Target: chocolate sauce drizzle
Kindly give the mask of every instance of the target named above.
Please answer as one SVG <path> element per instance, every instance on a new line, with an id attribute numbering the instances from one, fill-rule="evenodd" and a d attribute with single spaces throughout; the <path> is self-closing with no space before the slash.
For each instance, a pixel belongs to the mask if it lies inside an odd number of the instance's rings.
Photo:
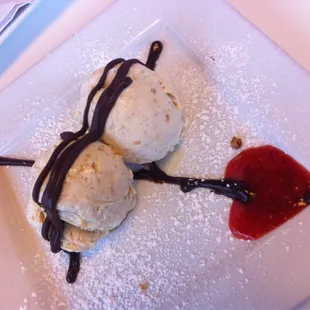
<path id="1" fill-rule="evenodd" d="M 154 41 L 151 45 L 146 63 L 146 67 L 154 71 L 154 70 L 156 66 L 156 62 L 159 58 L 162 52 L 163 48 L 163 44 L 159 41 Z"/>
<path id="2" fill-rule="evenodd" d="M 10 157 L 4 157 L 0 156 L 0 166 L 20 166 L 29 167 L 33 166 L 34 162 L 35 162 L 34 160 L 20 159 L 8 158 Z"/>
<path id="3" fill-rule="evenodd" d="M 151 181 L 157 183 L 166 183 L 170 184 L 179 185 L 182 192 L 187 193 L 197 188 L 204 188 L 212 190 L 213 192 L 217 194 L 226 196 L 244 203 L 247 203 L 254 194 L 248 189 L 244 183 L 233 180 L 221 179 L 223 180 L 213 179 L 205 179 L 191 178 L 175 176 L 171 176 L 167 174 L 158 167 L 156 163 L 152 163 L 148 165 L 148 169 L 143 169 L 134 172 L 134 179 L 139 180 L 144 180 Z"/>
<path id="4" fill-rule="evenodd" d="M 64 223 L 60 218 L 56 208 L 58 200 L 61 194 L 64 182 L 67 174 L 74 162 L 82 151 L 93 142 L 98 141 L 104 132 L 106 123 L 109 115 L 117 100 L 122 91 L 132 83 L 132 79 L 127 76 L 131 66 L 138 63 L 147 67 L 152 70 L 156 68 L 156 63 L 164 47 L 160 41 L 155 41 L 151 45 L 146 65 L 136 59 L 125 60 L 121 58 L 116 59 L 108 63 L 99 81 L 89 94 L 83 116 L 83 123 L 81 129 L 76 132 L 64 132 L 59 135 L 63 141 L 58 145 L 51 155 L 46 165 L 41 172 L 36 181 L 33 189 L 32 196 L 33 200 L 45 210 L 46 218 L 43 224 L 41 233 L 43 238 L 50 242 L 51 251 L 54 253 L 61 251 L 61 241 L 64 227 Z M 231 180 L 219 180 L 201 179 L 169 176 L 158 167 L 155 163 L 151 163 L 148 170 L 143 168 L 140 171 L 134 172 L 134 178 L 140 180 L 146 180 L 161 183 L 178 184 L 183 192 L 189 192 L 194 189 L 200 187 L 207 188 L 213 190 L 216 194 L 220 194 L 246 203 L 252 194 L 242 183 Z M 94 97 L 99 90 L 104 88 L 106 79 L 109 71 L 117 65 L 120 65 L 115 77 L 109 87 L 105 89 L 99 98 L 95 108 L 91 124 L 89 126 L 88 119 L 90 106 Z M 66 278 L 67 282 L 74 283 L 77 277 L 80 267 L 80 253 L 64 251 L 70 255 L 70 260 L 69 267 Z M 22 160 L 0 157 L 0 165 L 25 166 L 33 166 L 34 160 Z M 46 178 L 48 178 L 47 184 L 43 192 L 40 202 L 39 197 L 42 186 Z"/>
<path id="5" fill-rule="evenodd" d="M 71 284 L 75 282 L 77 278 L 78 273 L 80 269 L 80 253 L 76 252 L 71 252 L 63 251 L 66 252 L 68 255 L 69 253 L 69 266 L 68 271 L 66 277 L 66 281 Z"/>

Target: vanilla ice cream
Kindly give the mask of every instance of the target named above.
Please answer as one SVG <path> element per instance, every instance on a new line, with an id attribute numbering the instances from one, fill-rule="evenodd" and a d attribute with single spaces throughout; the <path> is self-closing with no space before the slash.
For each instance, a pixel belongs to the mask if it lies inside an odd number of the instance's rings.
<path id="1" fill-rule="evenodd" d="M 63 244 L 74 244 L 83 247 L 79 243 L 85 243 L 85 247 L 89 248 L 101 237 L 105 235 L 111 230 L 121 224 L 128 212 L 134 208 L 136 203 L 136 193 L 132 185 L 133 174 L 125 165 L 122 158 L 114 153 L 110 147 L 100 142 L 95 142 L 86 147 L 73 164 L 66 177 L 60 197 L 57 204 L 57 208 L 60 217 L 66 224 Z M 36 176 L 40 173 L 46 164 L 51 154 L 52 149 L 38 159 L 33 166 L 33 170 Z M 43 209 L 35 209 L 30 202 L 30 212 L 28 218 L 38 219 L 34 222 L 36 222 L 43 217 L 40 213 Z M 44 181 L 40 196 L 43 193 L 47 180 Z M 90 230 L 92 234 L 85 232 Z M 68 248 L 74 247 L 64 245 Z"/>
<path id="2" fill-rule="evenodd" d="M 177 99 L 170 93 L 166 92 L 165 88 L 161 83 L 155 72 L 140 64 L 134 64 L 130 69 L 127 75 L 132 79 L 133 83 L 121 93 L 109 116 L 102 139 L 107 144 L 111 146 L 115 152 L 123 157 L 126 162 L 141 164 L 156 161 L 163 158 L 169 152 L 173 150 L 175 145 L 179 143 L 183 124 L 182 116 Z M 104 68 L 100 68 L 92 74 L 82 87 L 80 104 L 78 108 L 77 117 L 82 121 L 84 109 L 90 91 L 97 83 L 102 74 Z M 118 66 L 109 72 L 106 82 L 103 89 L 98 91 L 91 104 L 89 115 L 89 124 L 91 124 L 93 113 L 98 100 L 104 89 L 108 87 L 116 74 Z"/>

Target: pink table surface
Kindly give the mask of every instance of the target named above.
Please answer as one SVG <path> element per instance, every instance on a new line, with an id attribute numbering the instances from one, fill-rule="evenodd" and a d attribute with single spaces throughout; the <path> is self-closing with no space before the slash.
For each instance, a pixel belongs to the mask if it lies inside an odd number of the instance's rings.
<path id="1" fill-rule="evenodd" d="M 226 0 L 245 17 L 264 32 L 264 33 L 302 66 L 310 72 L 310 20 L 309 16 L 310 12 L 310 0 L 260 0 L 256 1 L 248 0 Z"/>
<path id="2" fill-rule="evenodd" d="M 310 21 L 309 17 L 310 7 L 310 1 L 306 0 L 298 0 L 294 1 L 290 0 L 262 0 L 258 1 L 242 0 L 227 0 L 231 5 L 250 21 L 259 28 L 271 39 L 276 43 L 303 67 L 310 71 Z M 80 29 L 92 20 L 108 6 L 114 0 L 92 0 L 90 6 L 90 2 L 86 0 L 76 0 L 78 1 L 74 4 L 61 15 L 16 61 L 0 78 L 0 90 L 5 87 L 43 58 Z"/>

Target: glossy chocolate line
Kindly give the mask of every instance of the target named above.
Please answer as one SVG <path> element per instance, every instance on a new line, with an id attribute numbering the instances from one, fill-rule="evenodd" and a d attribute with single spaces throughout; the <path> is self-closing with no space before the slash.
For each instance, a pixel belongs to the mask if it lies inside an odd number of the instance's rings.
<path id="1" fill-rule="evenodd" d="M 154 71 L 155 67 L 156 67 L 156 63 L 160 56 L 162 52 L 163 48 L 163 44 L 159 41 L 154 41 L 151 45 L 148 56 L 148 58 L 145 66 Z"/>
<path id="2" fill-rule="evenodd" d="M 0 156 L 0 166 L 20 166 L 29 167 L 33 166 L 34 162 L 35 162 L 34 160 L 20 159 L 8 158 L 10 157 L 4 157 Z"/>
<path id="3" fill-rule="evenodd" d="M 49 242 L 50 240 L 50 231 L 52 223 L 51 221 L 47 216 L 45 220 L 43 223 L 41 230 L 41 234 L 43 238 L 44 239 Z"/>
<path id="4" fill-rule="evenodd" d="M 78 273 L 80 269 L 80 253 L 75 252 L 71 252 L 63 251 L 66 252 L 69 256 L 69 266 L 66 277 L 66 281 L 71 284 L 75 282 L 77 278 Z"/>
<path id="5" fill-rule="evenodd" d="M 170 184 L 179 185 L 182 192 L 187 193 L 197 188 L 204 188 L 212 190 L 216 194 L 223 195 L 230 198 L 237 200 L 246 204 L 254 194 L 248 189 L 247 190 L 243 183 L 233 180 L 221 179 L 223 180 L 213 179 L 205 179 L 191 178 L 175 176 L 171 176 L 167 174 L 163 171 L 154 163 L 149 165 L 150 169 L 143 169 L 134 172 L 134 179 L 139 180 L 144 180 L 151 181 L 157 183 L 166 183 Z"/>

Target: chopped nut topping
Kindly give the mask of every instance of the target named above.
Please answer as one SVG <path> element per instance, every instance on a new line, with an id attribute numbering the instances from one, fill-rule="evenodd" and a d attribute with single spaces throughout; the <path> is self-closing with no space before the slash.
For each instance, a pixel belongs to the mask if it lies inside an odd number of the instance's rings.
<path id="1" fill-rule="evenodd" d="M 141 290 L 146 291 L 149 287 L 149 283 L 145 281 L 143 283 L 142 281 L 139 285 Z"/>
<path id="2" fill-rule="evenodd" d="M 238 149 L 242 147 L 242 138 L 240 137 L 236 137 L 234 136 L 231 141 L 231 147 L 234 149 Z"/>
<path id="3" fill-rule="evenodd" d="M 153 51 L 156 51 L 159 47 L 158 43 L 156 43 L 153 48 Z"/>
<path id="4" fill-rule="evenodd" d="M 92 168 L 96 171 L 94 172 L 98 172 L 98 168 L 99 168 L 97 163 L 93 162 L 92 164 Z"/>

